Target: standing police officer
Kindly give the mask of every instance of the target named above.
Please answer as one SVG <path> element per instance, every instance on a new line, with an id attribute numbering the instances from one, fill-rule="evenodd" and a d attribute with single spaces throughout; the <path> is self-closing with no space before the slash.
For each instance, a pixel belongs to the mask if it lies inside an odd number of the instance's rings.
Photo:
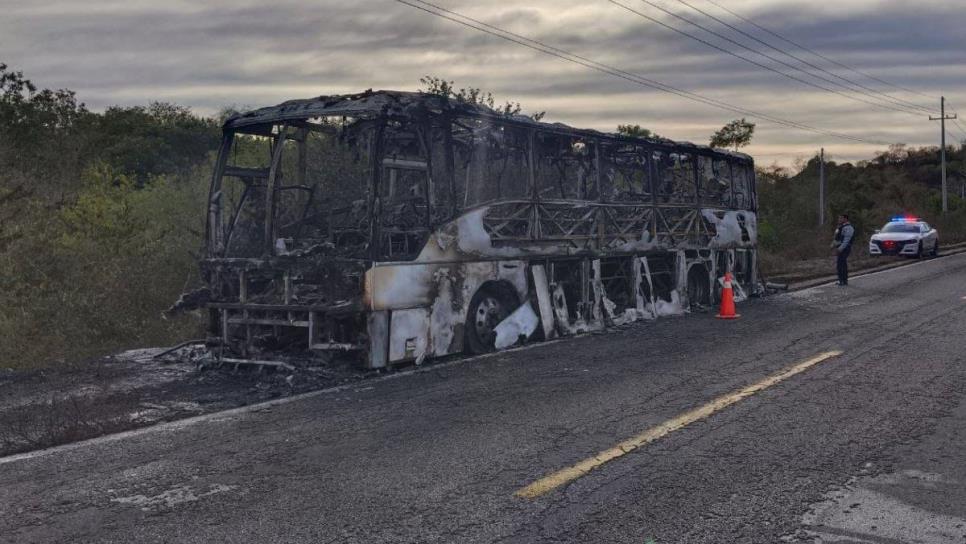
<path id="1" fill-rule="evenodd" d="M 837 285 L 842 286 L 848 285 L 848 267 L 847 260 L 850 254 L 854 238 L 855 232 L 854 227 L 850 224 L 848 215 L 843 213 L 838 217 L 838 226 L 835 232 L 834 241 L 832 246 L 835 250 L 837 257 L 837 270 L 838 280 Z"/>

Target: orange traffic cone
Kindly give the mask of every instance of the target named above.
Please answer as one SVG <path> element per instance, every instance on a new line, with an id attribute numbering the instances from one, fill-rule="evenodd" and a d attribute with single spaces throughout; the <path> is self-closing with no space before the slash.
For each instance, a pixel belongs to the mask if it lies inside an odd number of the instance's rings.
<path id="1" fill-rule="evenodd" d="M 740 317 L 740 315 L 736 313 L 732 283 L 732 278 L 731 273 L 726 273 L 724 279 L 722 292 L 720 310 L 716 317 L 720 319 L 736 319 Z"/>

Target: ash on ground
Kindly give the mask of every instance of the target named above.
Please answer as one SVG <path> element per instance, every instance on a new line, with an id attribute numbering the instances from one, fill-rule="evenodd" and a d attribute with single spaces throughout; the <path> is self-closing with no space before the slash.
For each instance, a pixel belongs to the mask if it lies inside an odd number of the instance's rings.
<path id="1" fill-rule="evenodd" d="M 222 410 L 353 382 L 373 374 L 346 360 L 292 356 L 265 362 L 278 364 L 233 363 L 221 361 L 216 349 L 197 343 L 171 350 L 167 348 L 140 349 L 82 363 L 32 371 L 9 371 L 0 373 L 0 455 L 8 455 L 45 448 L 154 424 Z"/>

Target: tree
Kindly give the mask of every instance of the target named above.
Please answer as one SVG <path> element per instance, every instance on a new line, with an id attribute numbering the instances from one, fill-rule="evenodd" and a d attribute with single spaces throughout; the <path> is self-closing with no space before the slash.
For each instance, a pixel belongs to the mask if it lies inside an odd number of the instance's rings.
<path id="1" fill-rule="evenodd" d="M 474 87 L 456 89 L 453 81 L 448 81 L 442 78 L 428 75 L 419 79 L 426 86 L 425 90 L 420 88 L 419 92 L 441 96 L 463 102 L 487 107 L 493 109 L 506 116 L 523 115 L 521 103 L 508 101 L 498 109 L 493 94 Z M 546 112 L 538 112 L 527 116 L 536 121 L 542 120 Z"/>
<path id="2" fill-rule="evenodd" d="M 10 243 L 24 235 L 23 219 L 32 199 L 40 192 L 54 200 L 60 195 L 71 170 L 67 165 L 74 166 L 80 154 L 77 135 L 82 120 L 89 117 L 89 113 L 83 104 L 77 102 L 72 90 L 39 90 L 22 72 L 9 69 L 6 64 L 0 62 L 0 258 Z"/>
<path id="3" fill-rule="evenodd" d="M 891 164 L 894 165 L 900 165 L 909 158 L 909 151 L 904 143 L 889 144 L 888 151 L 878 153 L 873 161 L 881 165 Z"/>
<path id="4" fill-rule="evenodd" d="M 136 177 L 139 187 L 147 184 L 152 177 L 162 175 L 187 175 L 195 165 L 203 163 L 209 153 L 217 149 L 221 137 L 218 125 L 215 120 L 194 115 L 187 107 L 161 102 L 153 102 L 146 106 L 136 106 L 130 107 L 112 106 L 96 117 L 89 129 L 89 136 L 92 141 L 92 153 L 114 166 L 121 172 Z"/>
<path id="5" fill-rule="evenodd" d="M 650 139 L 662 139 L 662 137 L 651 131 L 636 124 L 632 125 L 630 124 L 624 125 L 622 124 L 617 126 L 617 132 L 622 135 L 632 137 Z"/>
<path id="6" fill-rule="evenodd" d="M 756 125 L 743 119 L 732 121 L 713 134 L 710 140 L 710 145 L 713 147 L 725 148 L 733 146 L 736 152 L 741 147 L 747 146 L 751 141 Z"/>
<path id="7" fill-rule="evenodd" d="M 9 70 L 6 64 L 0 63 L 0 143 L 6 152 L 4 163 L 0 165 L 4 171 L 14 168 L 18 170 L 42 174 L 48 184 L 52 176 L 48 165 L 50 156 L 62 158 L 65 153 L 71 154 L 78 146 L 72 140 L 76 135 L 83 120 L 91 117 L 83 103 L 78 103 L 73 92 L 65 89 L 57 90 L 46 89 L 40 90 L 19 71 Z"/>

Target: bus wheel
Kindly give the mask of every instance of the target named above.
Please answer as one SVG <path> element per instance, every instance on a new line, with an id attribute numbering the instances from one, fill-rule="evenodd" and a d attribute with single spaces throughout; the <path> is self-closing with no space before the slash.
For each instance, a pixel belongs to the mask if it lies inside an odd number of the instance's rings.
<path id="1" fill-rule="evenodd" d="M 518 298 L 513 288 L 508 285 L 499 283 L 488 283 L 479 289 L 470 301 L 465 330 L 466 346 L 469 352 L 476 354 L 489 352 L 495 350 L 496 332 L 496 326 L 512 313 L 518 305 Z"/>
<path id="2" fill-rule="evenodd" d="M 695 265 L 689 269 L 687 279 L 687 292 L 690 308 L 711 307 L 709 278 L 707 270 L 703 265 Z"/>

